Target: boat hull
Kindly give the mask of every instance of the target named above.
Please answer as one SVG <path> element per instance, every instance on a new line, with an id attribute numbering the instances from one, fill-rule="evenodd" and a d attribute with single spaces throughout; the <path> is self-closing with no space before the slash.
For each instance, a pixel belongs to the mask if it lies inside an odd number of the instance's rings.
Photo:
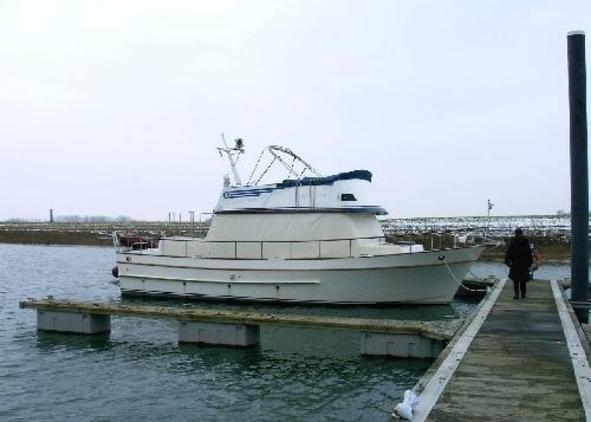
<path id="1" fill-rule="evenodd" d="M 482 251 L 483 247 L 471 247 L 446 250 L 368 257 L 324 259 L 209 259 L 165 256 L 137 251 L 118 253 L 119 278 L 122 294 L 218 300 L 231 300 L 263 302 L 326 304 L 445 304 L 451 302 L 459 286 L 457 279 L 462 281 Z"/>

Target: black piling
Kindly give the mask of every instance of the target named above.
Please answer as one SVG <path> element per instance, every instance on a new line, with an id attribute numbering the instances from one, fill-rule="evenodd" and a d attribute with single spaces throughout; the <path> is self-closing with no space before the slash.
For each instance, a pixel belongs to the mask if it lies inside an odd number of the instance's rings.
<path id="1" fill-rule="evenodd" d="M 588 246 L 589 220 L 587 137 L 586 97 L 585 34 L 581 31 L 573 31 L 567 35 L 568 53 L 569 95 L 570 119 L 570 154 L 571 176 L 571 264 L 572 302 L 587 302 L 589 295 L 589 266 L 588 262 L 589 254 Z M 589 310 L 585 307 L 575 307 L 575 311 L 579 320 L 583 323 L 588 323 Z"/>

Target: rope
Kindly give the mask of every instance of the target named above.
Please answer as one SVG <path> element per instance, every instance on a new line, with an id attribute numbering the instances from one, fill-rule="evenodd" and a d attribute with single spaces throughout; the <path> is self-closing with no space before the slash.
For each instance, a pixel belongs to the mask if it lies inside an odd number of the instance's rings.
<path id="1" fill-rule="evenodd" d="M 306 170 L 308 170 L 308 168 L 304 167 L 304 168 L 301 172 L 298 177 L 298 180 L 301 179 Z"/>
<path id="2" fill-rule="evenodd" d="M 481 281 L 485 280 L 484 279 L 484 278 L 479 277 L 470 270 L 469 269 L 468 273 L 473 276 L 476 280 Z"/>
<path id="3" fill-rule="evenodd" d="M 269 164 L 265 170 L 258 179 L 255 184 L 255 185 L 259 185 L 258 184 L 265 175 L 267 172 L 271 167 L 275 161 L 275 158 L 273 158 L 273 159 Z"/>
<path id="4" fill-rule="evenodd" d="M 449 273 L 452 277 L 459 285 L 461 287 L 468 291 L 475 292 L 485 292 L 489 289 L 472 289 L 466 286 L 459 280 L 457 278 L 454 273 L 453 273 L 449 267 L 449 266 L 445 260 L 442 260 L 443 265 L 445 266 Z"/>
<path id="5" fill-rule="evenodd" d="M 259 156 L 255 165 L 247 181 L 247 185 L 249 185 L 254 174 L 258 166 L 263 155 L 265 151 L 264 149 L 259 155 Z"/>
<path id="6" fill-rule="evenodd" d="M 289 177 L 292 173 L 293 172 L 295 171 L 293 170 L 296 159 L 296 158 L 294 155 L 289 171 L 288 169 L 288 173 L 287 177 L 289 178 Z"/>

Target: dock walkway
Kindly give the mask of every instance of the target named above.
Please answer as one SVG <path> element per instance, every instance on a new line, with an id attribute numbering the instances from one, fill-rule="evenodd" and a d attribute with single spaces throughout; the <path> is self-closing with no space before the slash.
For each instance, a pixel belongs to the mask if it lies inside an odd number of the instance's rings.
<path id="1" fill-rule="evenodd" d="M 580 421 L 585 420 L 590 398 L 588 373 L 589 367 L 584 350 L 574 351 L 576 346 L 568 326 L 570 319 L 555 282 L 537 281 L 528 283 L 527 299 L 523 300 L 513 300 L 513 283 L 509 280 L 502 288 L 489 314 L 482 317 L 484 321 L 473 338 L 455 371 L 439 395 L 428 391 L 437 389 L 437 383 L 445 383 L 436 373 L 420 396 L 426 401 L 418 406 L 427 406 L 430 399 L 435 403 L 431 408 L 421 410 L 413 420 L 441 421 L 504 420 L 543 421 L 547 420 Z"/>

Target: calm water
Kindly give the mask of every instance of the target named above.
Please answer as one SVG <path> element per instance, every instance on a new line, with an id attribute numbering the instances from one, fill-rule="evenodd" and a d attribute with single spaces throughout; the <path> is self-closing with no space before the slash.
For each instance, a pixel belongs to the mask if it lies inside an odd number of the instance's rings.
<path id="1" fill-rule="evenodd" d="M 261 328 L 261 346 L 249 349 L 177 345 L 177 324 L 173 322 L 136 318 L 113 318 L 111 335 L 84 336 L 36 332 L 35 311 L 18 309 L 18 301 L 29 297 L 40 298 L 51 294 L 57 298 L 94 299 L 120 301 L 119 288 L 113 284 L 110 272 L 115 255 L 110 248 L 13 245 L 0 244 L 0 420 L 160 420 L 166 418 L 174 420 L 387 420 L 392 403 L 400 398 L 404 390 L 413 386 L 431 363 L 423 360 L 370 359 L 359 356 L 359 337 L 354 333 L 344 330 Z M 467 314 L 475 303 L 457 301 L 448 306 L 371 308 L 263 307 L 265 311 L 355 315 L 381 318 L 432 319 L 453 318 Z M 506 276 L 506 270 L 500 264 L 478 264 L 473 271 L 478 275 Z M 546 267 L 537 274 L 540 278 L 568 277 L 568 267 Z M 221 305 L 169 303 L 175 306 L 219 306 Z M 254 306 L 224 305 L 229 307 L 250 308 Z"/>

